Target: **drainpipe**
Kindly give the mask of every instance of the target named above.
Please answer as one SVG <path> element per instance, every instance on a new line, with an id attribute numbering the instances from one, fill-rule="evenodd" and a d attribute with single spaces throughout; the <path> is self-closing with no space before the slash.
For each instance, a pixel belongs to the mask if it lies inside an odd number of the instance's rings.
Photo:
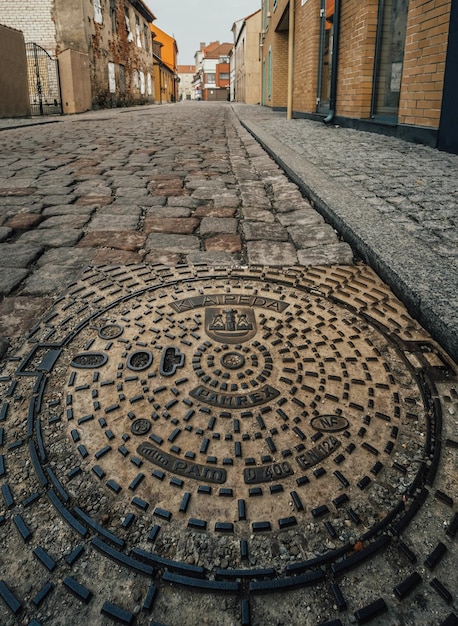
<path id="1" fill-rule="evenodd" d="M 295 0 L 289 0 L 289 27 L 288 50 L 288 83 L 287 106 L 287 119 L 292 120 L 293 100 L 294 72 L 294 58 L 295 36 Z"/>
<path id="2" fill-rule="evenodd" d="M 340 25 L 340 0 L 335 0 L 334 13 L 334 31 L 333 35 L 332 58 L 331 80 L 330 91 L 330 110 L 328 115 L 323 121 L 326 125 L 332 122 L 335 116 L 337 84 L 338 62 L 339 37 Z"/>

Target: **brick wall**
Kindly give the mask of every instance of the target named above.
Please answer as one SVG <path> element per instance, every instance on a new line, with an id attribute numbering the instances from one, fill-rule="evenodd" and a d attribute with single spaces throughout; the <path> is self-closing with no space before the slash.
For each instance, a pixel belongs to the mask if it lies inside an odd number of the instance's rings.
<path id="1" fill-rule="evenodd" d="M 26 43 L 32 42 L 37 44 L 44 48 L 52 55 L 56 55 L 56 34 L 54 22 L 52 19 L 52 12 L 53 0 L 33 0 L 33 16 L 30 10 L 24 3 L 16 2 L 11 2 L 11 0 L 0 0 L 0 22 L 5 25 L 14 28 L 23 32 Z"/>
<path id="2" fill-rule="evenodd" d="M 403 73 L 401 87 L 401 100 L 399 112 L 399 123 L 437 128 L 439 124 L 442 98 L 443 84 L 451 5 L 451 0 L 410 0 L 409 9 Z"/>
<path id="3" fill-rule="evenodd" d="M 336 110 L 337 115 L 355 118 L 366 118 L 370 116 L 377 23 L 378 0 L 367 0 L 364 4 L 358 0 L 349 0 L 341 3 L 340 44 L 338 67 L 337 101 Z"/>
<path id="4" fill-rule="evenodd" d="M 319 39 L 320 27 L 320 0 L 308 0 L 303 6 L 300 0 L 296 0 L 296 25 L 295 48 L 295 61 L 293 111 L 314 112 L 316 108 L 318 73 Z"/>
<path id="5" fill-rule="evenodd" d="M 263 52 L 263 61 L 265 61 L 264 102 L 267 106 L 276 107 L 287 107 L 288 69 L 288 31 L 277 31 L 280 19 L 289 3 L 288 0 L 278 0 L 276 10 L 273 9 L 273 0 L 270 0 L 266 8 L 270 13 L 271 17 L 264 22 L 269 25 L 264 39 Z M 272 72 L 271 97 L 269 101 L 267 95 L 268 69 L 268 58 L 269 48 L 272 52 Z"/>

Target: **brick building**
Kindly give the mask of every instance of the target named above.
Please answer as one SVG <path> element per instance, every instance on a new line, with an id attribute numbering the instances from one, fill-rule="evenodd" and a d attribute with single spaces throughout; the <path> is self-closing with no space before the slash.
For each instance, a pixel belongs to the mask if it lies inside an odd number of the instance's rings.
<path id="1" fill-rule="evenodd" d="M 333 0 L 261 0 L 262 104 L 281 110 L 286 110 L 291 117 L 309 117 L 347 126 L 391 134 L 458 152 L 458 124 L 454 112 L 458 95 L 456 76 L 458 69 L 458 6 L 450 0 Z"/>
<path id="2" fill-rule="evenodd" d="M 31 7 L 25 3 L 13 3 L 8 0 L 0 0 L 1 23 L 22 31 L 26 42 L 32 42 L 42 48 L 53 58 L 57 58 L 59 62 L 63 109 L 65 113 L 75 113 L 95 107 L 108 107 L 135 104 L 154 101 L 153 87 L 152 36 L 149 25 L 155 17 L 142 0 L 34 0 Z"/>
<path id="3" fill-rule="evenodd" d="M 210 43 L 207 47 L 203 42 L 195 55 L 196 63 L 196 73 L 193 83 L 198 99 L 209 101 L 222 101 L 228 99 L 230 86 L 230 55 L 233 45 L 230 43 L 221 43 L 218 41 Z"/>

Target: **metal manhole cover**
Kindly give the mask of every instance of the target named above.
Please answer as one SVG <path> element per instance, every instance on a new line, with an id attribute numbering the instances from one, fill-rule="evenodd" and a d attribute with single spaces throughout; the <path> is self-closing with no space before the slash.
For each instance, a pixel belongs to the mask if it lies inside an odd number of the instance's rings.
<path id="1" fill-rule="evenodd" d="M 425 484 L 432 484 L 440 456 L 440 416 L 432 400 L 427 373 L 447 374 L 447 362 L 422 330 L 381 287 L 367 268 L 277 271 L 198 268 L 156 269 L 137 267 L 93 269 L 57 304 L 54 311 L 32 332 L 28 344 L 0 380 L 8 399 L 2 407 L 2 418 L 14 418 L 8 428 L 20 444 L 11 447 L 2 463 L 4 476 L 20 455 L 28 457 L 35 469 L 38 495 L 43 489 L 71 529 L 84 536 L 88 529 L 101 540 L 95 547 L 129 566 L 151 564 L 201 578 L 226 577 L 215 554 L 221 537 L 225 537 L 224 571 L 236 570 L 248 579 L 288 577 L 308 570 L 313 563 L 332 565 L 336 576 L 351 565 L 346 557 L 358 541 L 367 555 L 374 554 L 410 523 L 426 498 Z M 274 552 L 275 536 L 289 531 L 291 550 L 287 559 Z M 28 389 L 32 399 L 26 409 L 22 400 Z M 32 498 L 34 486 L 23 491 Z"/>

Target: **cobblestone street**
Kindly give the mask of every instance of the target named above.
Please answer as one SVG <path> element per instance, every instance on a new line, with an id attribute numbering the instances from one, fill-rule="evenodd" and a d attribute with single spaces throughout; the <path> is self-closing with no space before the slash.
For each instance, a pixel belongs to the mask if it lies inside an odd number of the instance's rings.
<path id="1" fill-rule="evenodd" d="M 257 107 L 198 102 L 101 111 L 44 120 L 0 121 L 0 206 L 0 625 L 61 626 L 132 624 L 143 626 L 337 626 L 369 623 L 380 626 L 456 626 L 458 622 L 458 462 L 458 338 L 458 157 L 396 140 L 294 119 Z"/>

